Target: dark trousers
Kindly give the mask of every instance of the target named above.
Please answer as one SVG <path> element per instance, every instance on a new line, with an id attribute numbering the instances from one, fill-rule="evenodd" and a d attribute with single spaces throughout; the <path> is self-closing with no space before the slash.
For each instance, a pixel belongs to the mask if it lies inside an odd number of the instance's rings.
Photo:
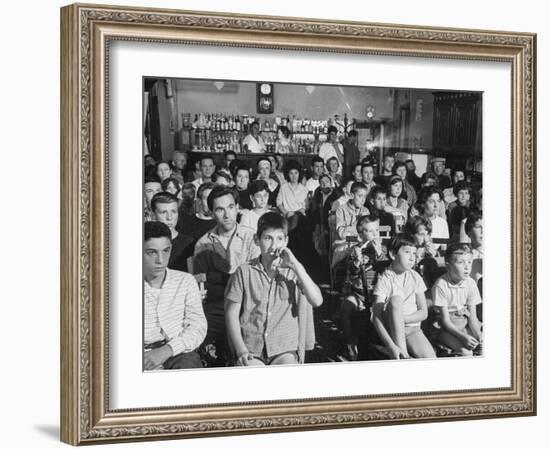
<path id="1" fill-rule="evenodd" d="M 201 346 L 201 350 L 204 351 L 209 352 L 208 346 L 209 348 L 212 343 L 215 348 L 215 356 L 211 355 L 215 359 L 210 359 L 206 357 L 208 366 L 224 366 L 229 357 L 229 350 L 226 333 L 224 307 L 224 303 L 223 299 L 218 301 L 207 301 L 203 306 L 204 311 L 208 327 L 206 336 Z"/>
<path id="2" fill-rule="evenodd" d="M 202 368 L 203 366 L 199 356 L 196 351 L 192 351 L 187 353 L 181 353 L 177 355 L 171 357 L 166 360 L 163 365 L 163 369 L 167 370 L 170 369 L 179 369 L 198 368 Z M 157 349 L 167 344 L 167 340 L 162 340 L 149 344 L 145 345 L 145 350 L 150 350 Z"/>
<path id="3" fill-rule="evenodd" d="M 192 351 L 187 353 L 183 353 L 173 356 L 166 360 L 162 367 L 166 370 L 173 369 L 180 369 L 201 368 L 203 367 L 199 356 L 195 351 Z"/>
<path id="4" fill-rule="evenodd" d="M 208 344 L 219 339 L 221 337 L 225 338 L 225 325 L 224 302 L 225 301 L 221 300 L 217 301 L 206 302 L 203 307 L 208 327 L 206 336 L 203 344 Z"/>

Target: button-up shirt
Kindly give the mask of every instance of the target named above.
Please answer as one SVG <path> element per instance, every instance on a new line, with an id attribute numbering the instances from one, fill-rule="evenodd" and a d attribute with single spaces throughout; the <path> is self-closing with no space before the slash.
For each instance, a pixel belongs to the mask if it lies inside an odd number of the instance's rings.
<path id="1" fill-rule="evenodd" d="M 193 271 L 195 275 L 203 273 L 206 274 L 207 301 L 216 301 L 223 300 L 223 294 L 228 276 L 234 272 L 242 264 L 258 256 L 260 252 L 259 248 L 254 241 L 254 231 L 249 228 L 237 224 L 234 233 L 230 238 L 226 248 L 221 240 L 216 226 L 212 231 L 208 232 L 199 239 L 196 244 L 193 265 Z"/>
<path id="2" fill-rule="evenodd" d="M 301 301 L 307 301 L 298 283 L 296 274 L 288 268 L 280 269 L 273 278 L 268 275 L 259 257 L 239 267 L 229 280 L 225 293 L 225 302 L 241 303 L 240 323 L 243 340 L 250 354 L 260 357 L 264 349 L 268 358 L 285 352 L 297 350 L 299 337 L 298 306 Z"/>
<path id="3" fill-rule="evenodd" d="M 472 306 L 480 304 L 482 300 L 476 282 L 470 277 L 457 283 L 452 282 L 448 272 L 435 282 L 432 288 L 432 295 L 434 306 L 440 307 L 447 306 L 449 313 L 459 312 L 464 312 L 467 306 Z"/>
<path id="4" fill-rule="evenodd" d="M 167 268 L 165 279 L 161 288 L 153 288 L 144 280 L 144 345 L 166 339 L 174 355 L 194 350 L 202 343 L 206 334 L 207 324 L 203 310 L 198 285 L 192 275 Z"/>

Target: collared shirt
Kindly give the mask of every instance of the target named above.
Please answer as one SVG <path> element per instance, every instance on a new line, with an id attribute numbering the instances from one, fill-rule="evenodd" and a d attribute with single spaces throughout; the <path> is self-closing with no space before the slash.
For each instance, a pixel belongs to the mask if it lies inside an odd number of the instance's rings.
<path id="1" fill-rule="evenodd" d="M 280 188 L 276 203 L 278 207 L 283 207 L 286 212 L 295 212 L 306 207 L 306 202 L 308 195 L 308 191 L 307 187 L 299 183 L 296 186 L 290 183 L 284 183 Z"/>
<path id="2" fill-rule="evenodd" d="M 320 146 L 319 153 L 319 157 L 323 158 L 325 165 L 328 160 L 332 157 L 336 157 L 340 162 L 340 168 L 343 161 L 343 157 L 344 153 L 342 144 L 336 143 L 338 149 L 336 149 L 335 145 L 329 142 L 325 142 Z"/>
<path id="3" fill-rule="evenodd" d="M 287 268 L 278 270 L 274 278 L 270 278 L 261 262 L 262 258 L 258 257 L 239 267 L 229 280 L 225 293 L 225 302 L 241 303 L 240 323 L 243 340 L 250 354 L 260 356 L 264 349 L 268 357 L 291 351 L 296 351 L 298 347 L 299 326 L 298 319 L 298 306 L 301 301 L 307 301 L 298 283 L 295 272 Z"/>
<path id="4" fill-rule="evenodd" d="M 352 200 L 350 200 L 336 210 L 336 230 L 339 238 L 342 239 L 349 235 L 357 235 L 356 225 L 358 218 L 364 215 L 369 215 L 369 210 L 363 206 L 357 208 L 352 204 Z"/>
<path id="5" fill-rule="evenodd" d="M 264 142 L 261 136 L 260 136 L 256 139 L 250 134 L 244 138 L 242 142 L 242 146 L 247 145 L 249 151 L 253 153 L 261 153 L 266 151 L 265 143 Z"/>
<path id="6" fill-rule="evenodd" d="M 203 310 L 198 286 L 193 276 L 187 273 L 166 269 L 166 276 L 161 288 L 153 288 L 144 280 L 144 346 L 164 339 L 168 340 L 168 344 L 172 349 L 174 355 L 194 350 L 202 343 L 206 334 L 207 324 Z"/>
<path id="7" fill-rule="evenodd" d="M 418 311 L 416 300 L 416 295 L 425 293 L 426 285 L 418 273 L 413 270 L 406 270 L 404 273 L 397 274 L 390 265 L 379 277 L 373 292 L 376 303 L 383 303 L 387 304 L 390 299 L 395 296 L 400 296 L 403 300 L 403 315 L 409 315 Z M 407 323 L 406 326 L 420 326 L 420 322 L 414 323 Z"/>
<path id="8" fill-rule="evenodd" d="M 209 276 L 209 273 L 217 273 L 222 275 L 226 275 L 234 273 L 238 266 L 258 256 L 260 252 L 259 248 L 254 241 L 254 231 L 249 228 L 237 224 L 234 232 L 230 239 L 226 250 L 217 232 L 217 227 L 203 235 L 197 242 L 195 246 L 195 252 L 193 264 L 193 270 L 195 274 L 206 273 L 207 277 L 206 287 L 208 292 L 207 295 L 208 300 L 218 301 L 223 299 L 223 294 L 226 283 L 226 276 L 219 276 L 220 280 L 215 280 L 213 276 Z"/>
<path id="9" fill-rule="evenodd" d="M 443 307 L 445 305 L 450 313 L 459 312 L 463 312 L 467 306 L 474 306 L 480 304 L 482 300 L 476 282 L 470 277 L 457 283 L 453 283 L 448 273 L 446 273 L 435 282 L 432 288 L 432 294 L 434 306 Z"/>
<path id="10" fill-rule="evenodd" d="M 335 212 L 336 212 L 337 209 L 346 203 L 351 199 L 351 198 L 352 197 L 345 194 L 340 197 L 341 198 L 336 199 L 332 205 L 331 210 Z"/>
<path id="11" fill-rule="evenodd" d="M 313 194 L 318 187 L 319 187 L 320 183 L 319 184 L 319 179 L 315 179 L 312 177 L 313 178 L 309 178 L 305 183 L 305 187 L 307 188 L 308 192 L 310 192 Z"/>
<path id="12" fill-rule="evenodd" d="M 196 178 L 192 183 L 195 187 L 195 196 L 197 196 L 198 190 L 201 185 L 205 182 L 201 176 L 200 178 Z"/>
<path id="13" fill-rule="evenodd" d="M 241 210 L 241 219 L 239 224 L 242 226 L 252 229 L 256 234 L 257 230 L 257 225 L 260 217 L 267 212 L 271 211 L 273 210 L 269 208 L 260 210 L 256 209 L 246 210 Z"/>

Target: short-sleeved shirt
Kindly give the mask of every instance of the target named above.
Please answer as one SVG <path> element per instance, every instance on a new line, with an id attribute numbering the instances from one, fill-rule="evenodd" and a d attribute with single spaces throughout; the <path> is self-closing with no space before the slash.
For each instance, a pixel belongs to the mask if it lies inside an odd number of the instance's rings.
<path id="1" fill-rule="evenodd" d="M 250 210 L 245 210 L 247 209 L 241 211 L 241 219 L 239 223 L 242 227 L 243 226 L 247 227 L 251 229 L 255 232 L 257 232 L 257 225 L 260 217 L 265 213 L 270 211 L 269 207 L 268 209 L 258 210 L 254 209 Z"/>
<path id="2" fill-rule="evenodd" d="M 449 239 L 449 228 L 446 220 L 445 220 L 439 216 L 435 216 L 430 218 L 432 226 L 432 238 L 436 238 Z"/>
<path id="3" fill-rule="evenodd" d="M 475 280 L 470 277 L 458 283 L 453 283 L 448 273 L 446 273 L 435 282 L 432 288 L 432 294 L 434 306 L 440 307 L 447 306 L 449 313 L 462 312 L 468 306 L 474 306 L 480 304 L 482 300 Z"/>
<path id="4" fill-rule="evenodd" d="M 312 177 L 313 178 L 309 178 L 305 183 L 305 186 L 309 192 L 313 194 L 318 187 L 319 187 L 320 183 L 319 184 L 319 179 L 315 179 Z"/>
<path id="5" fill-rule="evenodd" d="M 234 272 L 238 266 L 258 256 L 261 251 L 254 241 L 254 230 L 237 224 L 235 231 L 229 242 L 227 249 L 225 248 L 216 231 L 218 227 L 202 236 L 195 245 L 194 270 L 195 274 L 214 272 L 225 274 L 230 274 Z M 210 282 L 207 275 L 206 287 L 208 291 L 207 300 L 219 301 L 223 299 L 223 292 L 225 287 L 225 283 L 215 284 Z"/>
<path id="6" fill-rule="evenodd" d="M 261 136 L 258 136 L 258 139 L 255 138 L 250 134 L 243 139 L 242 146 L 247 145 L 248 149 L 249 152 L 254 153 L 262 153 L 266 151 L 265 143 L 264 142 Z"/>
<path id="7" fill-rule="evenodd" d="M 168 265 L 168 268 L 175 270 L 184 271 L 188 271 L 187 259 L 193 255 L 194 240 L 191 236 L 180 233 L 172 240 L 172 248 Z"/>
<path id="8" fill-rule="evenodd" d="M 268 357 L 298 349 L 299 326 L 298 321 L 298 305 L 300 300 L 305 300 L 295 272 L 287 268 L 279 270 L 273 279 L 269 277 L 259 257 L 240 266 L 230 278 L 225 293 L 225 302 L 241 303 L 240 324 L 243 340 L 250 354 L 256 356 L 261 356 L 264 350 Z"/>
<path id="9" fill-rule="evenodd" d="M 395 296 L 400 296 L 403 300 L 403 314 L 408 315 L 415 313 L 418 309 L 416 301 L 416 295 L 425 293 L 426 285 L 419 274 L 412 270 L 407 270 L 401 274 L 397 274 L 392 267 L 388 267 L 379 277 L 373 292 L 376 302 L 387 304 L 390 299 Z M 420 322 L 415 323 L 406 323 L 406 326 L 420 326 Z"/>
<path id="10" fill-rule="evenodd" d="M 306 205 L 306 201 L 308 196 L 308 191 L 307 187 L 302 184 L 293 185 L 290 183 L 286 183 L 281 186 L 278 195 L 277 204 L 281 204 L 284 209 L 289 212 L 295 212 L 301 209 L 305 209 Z"/>

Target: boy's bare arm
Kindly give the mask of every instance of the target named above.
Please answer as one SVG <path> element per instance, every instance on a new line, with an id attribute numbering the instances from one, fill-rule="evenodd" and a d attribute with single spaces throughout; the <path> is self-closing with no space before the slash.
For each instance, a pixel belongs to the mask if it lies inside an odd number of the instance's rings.
<path id="1" fill-rule="evenodd" d="M 225 304 L 225 318 L 229 343 L 233 348 L 236 358 L 244 365 L 248 364 L 246 362 L 248 354 L 248 349 L 245 344 L 242 336 L 239 319 L 241 304 L 227 301 Z"/>
<path id="2" fill-rule="evenodd" d="M 383 322 L 384 302 L 378 302 L 375 295 L 375 303 L 373 307 L 373 316 L 372 321 L 375 328 L 384 346 L 389 349 L 394 359 L 399 359 L 401 352 L 399 348 L 395 343 L 388 332 Z"/>
<path id="3" fill-rule="evenodd" d="M 452 322 L 448 310 L 449 309 L 445 306 L 440 307 L 441 321 L 441 325 L 444 330 L 455 337 L 464 344 L 467 348 L 472 349 L 478 344 L 477 340 L 466 333 L 460 331 Z"/>
<path id="4" fill-rule="evenodd" d="M 411 314 L 404 316 L 404 320 L 406 324 L 409 323 L 416 323 L 424 321 L 428 315 L 428 310 L 425 295 L 422 291 L 422 293 L 417 293 L 416 296 L 417 311 Z"/>
<path id="5" fill-rule="evenodd" d="M 280 255 L 282 262 L 280 267 L 292 269 L 296 274 L 300 286 L 306 298 L 312 307 L 319 307 L 323 301 L 322 294 L 319 288 L 308 274 L 304 267 L 296 258 L 289 248 L 282 248 Z"/>
<path id="6" fill-rule="evenodd" d="M 475 338 L 480 342 L 482 341 L 482 335 L 481 324 L 477 316 L 476 305 L 469 305 L 468 308 L 469 315 L 468 318 L 468 324 L 473 333 Z"/>

